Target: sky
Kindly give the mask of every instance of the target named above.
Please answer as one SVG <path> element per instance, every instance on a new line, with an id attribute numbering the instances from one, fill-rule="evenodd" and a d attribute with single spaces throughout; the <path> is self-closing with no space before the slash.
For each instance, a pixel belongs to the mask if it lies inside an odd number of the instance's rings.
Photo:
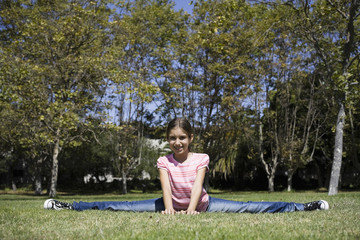
<path id="1" fill-rule="evenodd" d="M 189 3 L 192 1 L 190 0 L 174 0 L 174 1 L 176 5 L 175 4 L 175 9 L 181 9 L 181 8 L 185 10 L 186 12 L 191 13 L 192 13 L 192 11 L 193 5 L 189 5 Z"/>

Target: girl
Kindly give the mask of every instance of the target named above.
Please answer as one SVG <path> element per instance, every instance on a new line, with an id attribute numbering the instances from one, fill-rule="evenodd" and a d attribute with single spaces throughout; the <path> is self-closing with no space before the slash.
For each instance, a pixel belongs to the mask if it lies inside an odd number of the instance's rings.
<path id="1" fill-rule="evenodd" d="M 208 170 L 209 158 L 208 154 L 195 153 L 191 152 L 189 147 L 194 137 L 191 125 L 185 118 L 174 118 L 168 125 L 166 134 L 167 140 L 173 153 L 159 158 L 157 164 L 159 171 L 163 197 L 161 198 L 138 201 L 116 201 L 94 202 L 83 202 L 65 203 L 52 199 L 45 200 L 44 209 L 69 209 L 81 211 L 91 209 L 141 212 L 145 211 L 152 212 L 160 212 L 163 214 L 188 214 L 195 215 L 201 212 L 244 212 L 253 213 L 270 212 L 268 213 L 281 212 L 308 211 L 313 210 L 329 210 L 329 203 L 323 200 L 306 203 L 280 202 L 243 202 L 233 201 L 215 198 L 209 196 L 203 187 L 204 177 Z"/>

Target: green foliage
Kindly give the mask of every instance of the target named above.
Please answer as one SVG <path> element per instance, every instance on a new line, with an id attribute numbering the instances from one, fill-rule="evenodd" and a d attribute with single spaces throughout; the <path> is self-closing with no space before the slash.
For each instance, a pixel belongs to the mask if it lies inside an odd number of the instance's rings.
<path id="1" fill-rule="evenodd" d="M 110 12 L 107 8 L 105 3 L 74 1 L 70 3 L 62 1 L 43 2 L 21 1 L 9 1 L 7 6 L 4 2 L 1 9 L 1 23 L 3 27 L 0 32 L 2 40 L 1 49 L 2 53 L 1 60 L 1 77 L 5 91 L 2 99 L 12 111 L 5 113 L 10 121 L 15 111 L 19 117 L 15 118 L 17 129 L 12 128 L 18 137 L 17 142 L 28 152 L 32 159 L 36 159 L 42 154 L 53 155 L 57 159 L 56 143 L 60 142 L 60 148 L 68 143 L 72 145 L 80 145 L 75 136 L 80 136 L 84 128 L 79 127 L 87 125 L 90 118 L 84 119 L 100 105 L 96 97 L 104 94 L 107 74 L 105 70 L 108 63 L 108 40 L 107 27 Z M 50 151 L 39 152 L 39 149 L 46 149 Z"/>
<path id="2" fill-rule="evenodd" d="M 347 1 L 252 2 L 239 0 L 194 0 L 192 15 L 175 9 L 173 1 L 166 0 L 136 1 L 46 1 L 0 1 L 0 124 L 1 154 L 7 153 L 7 148 L 17 149 L 32 166 L 41 159 L 51 160 L 57 141 L 64 148 L 80 149 L 91 148 L 91 162 L 98 166 L 107 164 L 113 153 L 119 157 L 127 155 L 119 169 L 131 169 L 141 154 L 156 155 L 143 148 L 144 126 L 161 125 L 175 116 L 187 116 L 195 128 L 196 140 L 193 145 L 195 151 L 205 152 L 210 155 L 212 172 L 228 177 L 243 174 L 241 168 L 250 164 L 254 170 L 258 163 L 293 171 L 325 156 L 327 165 L 332 154 L 331 129 L 335 129 L 337 102 L 342 101 L 353 114 L 353 122 L 358 123 L 359 89 L 359 60 L 358 56 L 359 34 L 359 16 L 350 12 L 351 6 Z M 102 130 L 114 137 L 108 139 L 113 145 L 104 144 L 91 146 L 84 141 L 103 140 Z M 358 126 L 353 124 L 350 138 L 345 139 L 353 146 L 359 145 Z M 259 125 L 263 126 L 264 139 L 260 140 Z M 265 163 L 258 161 L 262 153 Z M 276 154 L 280 162 L 274 164 Z"/>

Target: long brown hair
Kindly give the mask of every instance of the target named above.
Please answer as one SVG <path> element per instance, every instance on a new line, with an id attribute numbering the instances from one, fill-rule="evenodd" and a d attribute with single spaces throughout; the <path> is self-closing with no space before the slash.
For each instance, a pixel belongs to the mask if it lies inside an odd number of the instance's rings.
<path id="1" fill-rule="evenodd" d="M 185 131 L 189 138 L 191 138 L 192 133 L 193 135 L 193 130 L 191 125 L 187 119 L 185 118 L 175 118 L 169 122 L 167 127 L 166 136 L 168 140 L 170 132 L 173 129 L 178 127 Z"/>

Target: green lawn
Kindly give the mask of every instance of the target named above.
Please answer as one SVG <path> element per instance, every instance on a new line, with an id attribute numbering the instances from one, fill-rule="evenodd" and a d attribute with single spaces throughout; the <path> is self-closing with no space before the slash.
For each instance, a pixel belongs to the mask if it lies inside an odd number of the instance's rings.
<path id="1" fill-rule="evenodd" d="M 283 201 L 306 202 L 313 200 L 323 199 L 328 201 L 330 205 L 330 211 L 297 212 L 293 213 L 261 214 L 212 213 L 205 213 L 195 216 L 179 215 L 167 216 L 156 213 L 142 213 L 118 212 L 91 210 L 80 212 L 66 210 L 60 211 L 43 210 L 43 203 L 46 197 L 37 197 L 25 194 L 0 194 L 0 239 L 129 239 L 360 239 L 360 192 L 342 192 L 335 196 L 327 196 L 327 193 L 307 192 L 286 193 L 282 192 L 271 193 L 263 192 L 235 192 L 210 194 L 215 197 L 233 200 L 246 201 Z M 131 200 L 137 200 L 160 197 L 160 194 L 96 195 L 64 195 L 59 195 L 58 199 L 70 202 L 74 201 Z"/>

